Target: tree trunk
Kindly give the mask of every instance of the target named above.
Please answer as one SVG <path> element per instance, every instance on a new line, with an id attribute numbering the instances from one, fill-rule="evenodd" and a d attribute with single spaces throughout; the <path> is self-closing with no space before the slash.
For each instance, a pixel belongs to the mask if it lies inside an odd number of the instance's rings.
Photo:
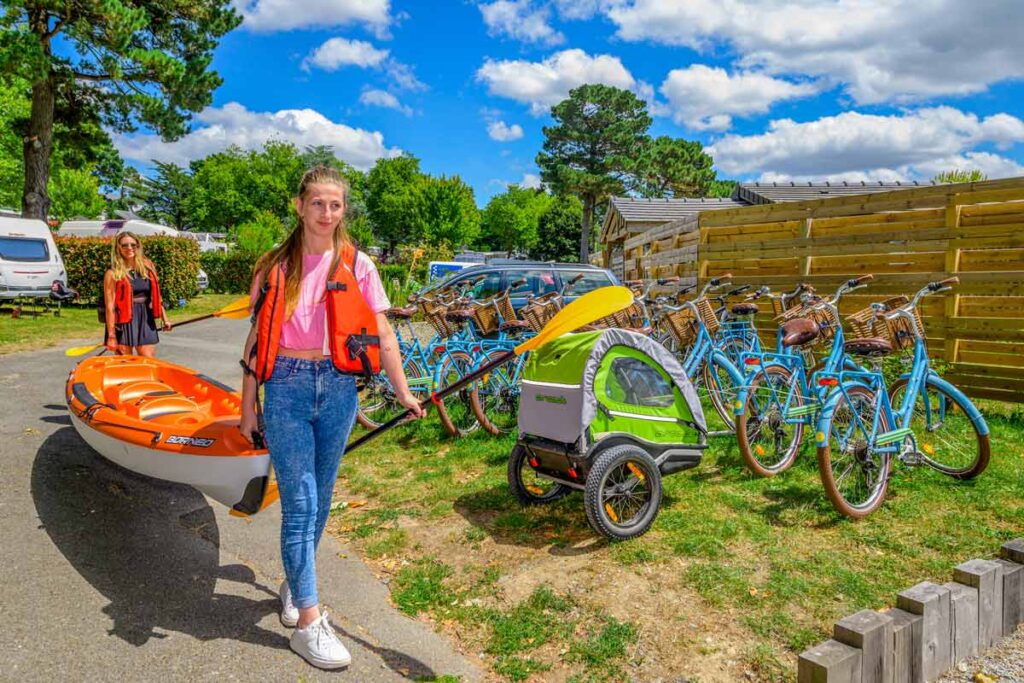
<path id="1" fill-rule="evenodd" d="M 49 215 L 50 203 L 47 186 L 50 174 L 55 96 L 55 89 L 52 77 L 48 75 L 46 79 L 33 84 L 31 116 L 27 134 L 23 141 L 24 174 L 24 184 L 22 204 L 22 215 L 27 218 L 38 218 L 45 221 Z"/>
<path id="2" fill-rule="evenodd" d="M 585 264 L 589 263 L 589 246 L 591 227 L 593 217 L 595 201 L 595 197 L 589 194 L 584 196 L 583 215 L 582 228 L 580 242 L 580 263 Z"/>

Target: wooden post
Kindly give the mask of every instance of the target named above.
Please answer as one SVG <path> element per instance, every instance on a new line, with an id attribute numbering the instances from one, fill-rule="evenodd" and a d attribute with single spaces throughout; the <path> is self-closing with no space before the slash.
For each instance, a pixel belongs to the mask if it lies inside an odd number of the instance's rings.
<path id="1" fill-rule="evenodd" d="M 922 644 L 923 617 L 895 607 L 886 613 L 892 621 L 893 629 L 893 683 L 924 683 Z"/>
<path id="2" fill-rule="evenodd" d="M 979 650 L 978 592 L 975 588 L 954 582 L 944 584 L 951 591 L 951 605 L 953 656 L 953 663 L 977 654 Z"/>
<path id="3" fill-rule="evenodd" d="M 959 314 L 960 296 L 955 289 L 946 296 L 945 302 L 944 323 L 947 327 L 945 335 L 943 359 L 951 364 L 957 361 L 959 348 L 959 338 L 950 336 L 954 334 L 948 328 Z M 958 195 L 952 195 L 947 202 L 945 213 L 945 225 L 949 244 L 954 244 L 957 239 L 957 230 L 960 224 L 960 214 L 962 206 Z M 956 247 L 947 247 L 945 258 L 945 269 L 947 277 L 958 275 L 960 268 L 960 260 L 961 250 Z"/>
<path id="4" fill-rule="evenodd" d="M 862 651 L 834 640 L 828 640 L 802 653 L 798 660 L 798 683 L 860 683 L 862 679 Z"/>
<path id="5" fill-rule="evenodd" d="M 977 589 L 978 593 L 979 649 L 984 649 L 994 645 L 1002 638 L 1003 616 L 1003 589 L 1002 566 L 993 561 L 976 559 L 958 565 L 954 570 L 954 580 Z"/>
<path id="6" fill-rule="evenodd" d="M 904 610 L 923 617 L 921 638 L 922 646 L 920 667 L 925 681 L 932 681 L 952 666 L 952 635 L 950 625 L 950 591 L 946 588 L 930 582 L 922 582 L 898 594 L 897 599 L 898 607 Z"/>
<path id="7" fill-rule="evenodd" d="M 801 258 L 800 267 L 800 273 L 802 277 L 806 277 L 810 275 L 812 260 L 811 250 L 809 245 L 807 245 L 808 251 L 805 256 Z M 803 224 L 801 229 L 800 236 L 803 239 L 810 239 L 812 236 L 812 225 L 813 219 L 808 217 L 803 220 Z"/>
<path id="8" fill-rule="evenodd" d="M 893 621 L 889 615 L 871 610 L 863 610 L 855 614 L 845 617 L 834 624 L 834 639 L 844 644 L 860 649 L 862 654 L 862 670 L 861 683 L 893 683 Z"/>

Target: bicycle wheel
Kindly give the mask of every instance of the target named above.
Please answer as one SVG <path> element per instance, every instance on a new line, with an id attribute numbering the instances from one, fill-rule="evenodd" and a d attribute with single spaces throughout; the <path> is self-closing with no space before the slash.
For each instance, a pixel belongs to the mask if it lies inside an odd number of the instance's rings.
<path id="1" fill-rule="evenodd" d="M 735 406 L 739 390 L 733 379 L 732 375 L 720 361 L 709 355 L 702 366 L 702 385 L 697 389 L 706 393 L 715 410 L 729 431 L 735 431 Z"/>
<path id="2" fill-rule="evenodd" d="M 470 385 L 463 388 L 446 397 L 437 404 L 438 415 L 445 429 L 453 436 L 458 437 L 468 435 L 480 426 L 472 409 L 471 395 L 474 387 Z M 476 364 L 468 353 L 456 350 L 448 352 L 437 370 L 437 393 L 453 384 L 473 370 Z"/>
<path id="3" fill-rule="evenodd" d="M 517 444 L 511 452 L 507 469 L 507 476 L 510 490 L 518 502 L 524 506 L 530 506 L 551 503 L 568 495 L 573 490 L 564 485 L 539 476 L 535 470 L 529 465 L 529 451 L 521 444 Z"/>
<path id="4" fill-rule="evenodd" d="M 770 477 L 785 471 L 793 464 L 799 451 L 804 429 L 804 422 L 787 421 L 785 412 L 805 405 L 805 400 L 791 372 L 778 365 L 766 367 L 756 373 L 749 382 L 743 412 L 737 418 L 736 432 L 739 449 L 751 471 L 763 477 Z"/>
<path id="5" fill-rule="evenodd" d="M 827 439 L 824 445 L 819 444 L 817 453 L 820 476 L 828 497 L 839 512 L 846 516 L 857 519 L 868 515 L 882 504 L 886 494 L 891 463 L 891 453 L 878 453 L 872 443 L 871 429 L 876 411 L 877 401 L 875 394 L 866 388 L 855 386 L 846 389 L 846 393 L 840 396 L 830 419 L 823 429 Z M 878 432 L 887 432 L 893 428 L 884 412 L 880 417 Z"/>
<path id="6" fill-rule="evenodd" d="M 405 409 L 397 402 L 394 390 L 388 378 L 382 374 L 378 374 L 368 380 L 359 395 L 359 405 L 356 416 L 357 422 L 365 428 L 371 430 L 376 428 Z M 405 369 L 407 378 L 411 381 L 422 377 L 422 371 L 416 363 L 411 363 Z"/>
<path id="7" fill-rule="evenodd" d="M 927 465 L 949 476 L 962 480 L 973 478 L 985 470 L 990 458 L 990 442 L 987 434 L 981 434 L 978 428 L 970 418 L 969 400 L 927 380 L 916 398 L 910 424 L 919 454 Z M 891 404 L 896 408 L 902 405 L 908 383 L 906 379 L 898 379 L 890 390 Z"/>
<path id="8" fill-rule="evenodd" d="M 512 360 L 500 366 L 476 382 L 471 393 L 471 405 L 476 418 L 482 427 L 491 434 L 498 435 L 508 433 L 516 429 L 520 395 L 519 370 L 522 366 L 522 357 Z M 488 353 L 479 364 L 484 365 L 505 354 L 503 350 L 497 349 Z"/>

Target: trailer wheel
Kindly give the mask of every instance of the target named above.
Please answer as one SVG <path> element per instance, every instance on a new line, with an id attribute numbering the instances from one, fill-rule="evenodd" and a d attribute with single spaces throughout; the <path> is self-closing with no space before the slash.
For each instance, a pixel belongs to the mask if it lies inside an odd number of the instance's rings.
<path id="1" fill-rule="evenodd" d="M 521 505 L 526 506 L 540 505 L 551 503 L 564 497 L 572 491 L 569 487 L 538 476 L 529 463 L 529 450 L 521 444 L 517 444 L 510 454 L 507 472 L 509 487 L 513 495 Z"/>
<path id="2" fill-rule="evenodd" d="M 626 540 L 646 533 L 657 517 L 662 499 L 662 487 L 661 474 L 655 461 L 646 451 L 637 446 L 626 444 L 609 448 L 597 455 L 587 476 L 584 501 L 588 522 L 595 531 L 612 540 Z"/>

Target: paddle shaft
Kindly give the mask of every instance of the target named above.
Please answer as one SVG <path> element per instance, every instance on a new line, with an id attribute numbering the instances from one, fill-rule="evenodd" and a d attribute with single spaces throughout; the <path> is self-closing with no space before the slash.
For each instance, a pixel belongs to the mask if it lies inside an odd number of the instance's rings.
<path id="1" fill-rule="evenodd" d="M 421 408 L 426 409 L 433 403 L 437 402 L 462 389 L 469 384 L 504 364 L 516 356 L 515 350 L 510 350 L 440 391 L 433 394 L 419 404 Z M 411 411 L 407 410 L 389 420 L 375 429 L 360 437 L 346 447 L 345 452 L 349 453 L 358 447 L 398 425 L 410 415 Z"/>

